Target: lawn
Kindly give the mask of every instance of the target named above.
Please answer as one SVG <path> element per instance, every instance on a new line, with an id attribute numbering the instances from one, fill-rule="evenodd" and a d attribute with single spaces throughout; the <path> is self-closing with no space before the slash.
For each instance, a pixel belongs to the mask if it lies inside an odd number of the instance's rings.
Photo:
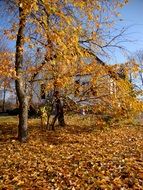
<path id="1" fill-rule="evenodd" d="M 128 189 L 143 190 L 143 126 L 129 126 L 103 127 L 98 123 L 94 117 L 90 118 L 86 117 L 72 116 L 66 116 L 67 126 L 63 128 L 57 127 L 55 132 L 42 130 L 40 127 L 40 121 L 36 119 L 29 119 L 29 137 L 28 142 L 22 144 L 14 138 L 17 134 L 17 117 L 0 117 L 0 128 L 1 132 L 0 137 L 0 146 L 1 150 L 0 163 L 0 189 L 3 190 L 78 190 L 124 190 Z"/>

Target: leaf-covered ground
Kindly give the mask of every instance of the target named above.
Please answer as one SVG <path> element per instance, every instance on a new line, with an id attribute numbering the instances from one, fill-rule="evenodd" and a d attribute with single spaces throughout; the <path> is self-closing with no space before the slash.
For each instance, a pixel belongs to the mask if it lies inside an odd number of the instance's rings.
<path id="1" fill-rule="evenodd" d="M 128 189 L 143 190 L 143 126 L 126 126 L 101 129 L 96 125 L 88 126 L 89 121 L 84 118 L 70 117 L 67 121 L 68 125 L 64 128 L 57 127 L 56 132 L 42 131 L 39 126 L 39 121 L 35 120 L 29 120 L 29 139 L 27 143 L 20 143 L 12 137 L 16 135 L 17 124 L 16 119 L 10 120 L 4 118 L 1 120 L 0 127 L 1 132 L 0 137 L 0 189 L 5 190 L 71 190 L 111 190 L 124 190 Z"/>

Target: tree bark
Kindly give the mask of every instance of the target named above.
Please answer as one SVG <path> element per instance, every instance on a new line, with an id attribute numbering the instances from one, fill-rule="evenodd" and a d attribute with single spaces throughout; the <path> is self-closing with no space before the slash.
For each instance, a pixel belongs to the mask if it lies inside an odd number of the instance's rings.
<path id="1" fill-rule="evenodd" d="M 16 74 L 17 78 L 15 82 L 16 91 L 19 103 L 19 118 L 18 133 L 18 137 L 19 141 L 23 142 L 27 140 L 27 130 L 28 112 L 28 97 L 26 93 L 25 84 L 23 73 L 24 73 L 22 66 L 23 62 L 23 58 L 24 40 L 24 31 L 26 23 L 26 14 L 24 13 L 24 9 L 21 7 L 19 7 L 19 26 L 16 43 L 16 49 L 15 66 Z"/>
<path id="2" fill-rule="evenodd" d="M 28 124 L 27 126 L 28 120 L 28 102 L 27 97 L 24 97 L 19 105 L 19 111 L 20 109 L 19 118 L 18 133 L 18 137 L 19 141 L 23 142 L 27 140 L 27 130 Z"/>
<path id="3" fill-rule="evenodd" d="M 6 87 L 4 85 L 3 94 L 3 99 L 2 112 L 5 112 L 5 104 L 6 92 Z"/>

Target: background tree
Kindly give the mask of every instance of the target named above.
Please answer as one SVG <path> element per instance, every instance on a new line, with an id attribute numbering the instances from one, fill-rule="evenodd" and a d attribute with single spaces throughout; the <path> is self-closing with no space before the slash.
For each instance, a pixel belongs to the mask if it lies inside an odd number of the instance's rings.
<path id="1" fill-rule="evenodd" d="M 7 45 L 6 43 L 6 39 L 2 36 L 1 35 L 0 44 L 0 69 L 1 67 L 0 72 L 0 88 L 2 95 L 1 99 L 2 101 L 2 109 L 3 113 L 5 110 L 6 94 L 7 92 L 11 90 L 12 78 L 16 77 L 15 76 L 14 66 L 13 61 L 13 53 L 9 50 Z"/>
<path id="2" fill-rule="evenodd" d="M 129 59 L 126 64 L 126 69 L 127 67 L 130 82 L 133 84 L 134 90 L 135 88 L 138 92 L 138 97 L 141 98 L 142 96 L 143 83 L 142 78 L 143 80 L 142 76 L 143 78 L 142 73 L 142 51 L 138 51 L 135 53 L 130 57 L 129 58 Z"/>
<path id="3" fill-rule="evenodd" d="M 142 88 L 143 86 L 143 50 L 140 50 L 136 52 L 134 57 L 134 61 L 135 61 L 139 68 L 138 69 L 139 77 L 141 82 Z"/>

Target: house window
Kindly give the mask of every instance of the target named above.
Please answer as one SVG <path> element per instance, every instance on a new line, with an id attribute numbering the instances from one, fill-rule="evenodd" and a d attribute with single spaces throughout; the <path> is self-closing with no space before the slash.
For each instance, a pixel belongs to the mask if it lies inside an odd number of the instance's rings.
<path id="1" fill-rule="evenodd" d="M 45 99 L 46 98 L 45 89 L 45 84 L 41 84 L 41 94 L 40 92 L 41 99 Z"/>
<path id="2" fill-rule="evenodd" d="M 91 93 L 92 94 L 90 95 L 97 96 L 97 92 L 94 87 L 92 87 L 90 89 Z"/>
<path id="3" fill-rule="evenodd" d="M 89 84 L 89 82 L 87 81 L 83 81 L 82 84 L 84 86 L 88 86 Z"/>
<path id="4" fill-rule="evenodd" d="M 76 80 L 75 83 L 75 91 L 74 92 L 75 96 L 79 95 L 80 90 L 79 92 L 80 82 L 80 80 Z"/>
<path id="5" fill-rule="evenodd" d="M 75 84 L 78 85 L 80 84 L 80 80 L 75 80 Z"/>

